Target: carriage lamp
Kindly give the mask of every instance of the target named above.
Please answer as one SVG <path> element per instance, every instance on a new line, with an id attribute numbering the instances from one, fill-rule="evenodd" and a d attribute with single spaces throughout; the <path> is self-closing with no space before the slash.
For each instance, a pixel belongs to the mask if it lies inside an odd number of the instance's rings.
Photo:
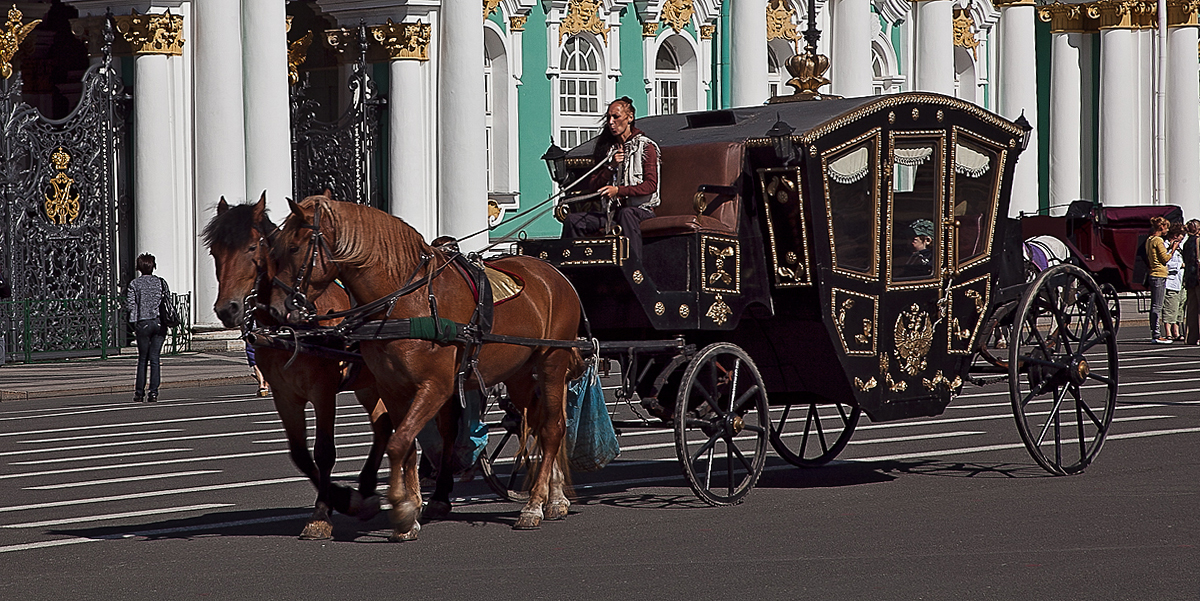
<path id="1" fill-rule="evenodd" d="M 1020 141 L 1020 146 L 1022 153 L 1028 148 L 1032 135 L 1033 127 L 1026 118 L 1023 110 L 1021 114 L 1014 123 L 1020 127 L 1024 132 Z"/>
<path id="2" fill-rule="evenodd" d="M 547 151 L 542 155 L 541 159 L 546 162 L 551 179 L 562 187 L 567 176 L 566 162 L 567 152 L 555 144 L 551 137 L 551 144 Z"/>
<path id="3" fill-rule="evenodd" d="M 777 159 L 784 165 L 788 165 L 794 160 L 796 152 L 791 134 L 795 129 L 784 121 L 777 114 L 777 120 L 770 130 L 764 135 L 772 140 L 772 146 Z"/>

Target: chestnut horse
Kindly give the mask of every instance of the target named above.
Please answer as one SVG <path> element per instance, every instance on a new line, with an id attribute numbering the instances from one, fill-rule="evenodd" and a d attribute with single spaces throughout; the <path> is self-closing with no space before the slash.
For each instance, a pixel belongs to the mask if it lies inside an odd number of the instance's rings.
<path id="1" fill-rule="evenodd" d="M 292 211 L 271 246 L 278 279 L 296 285 L 292 296 L 275 289 L 271 298 L 271 311 L 281 318 L 307 293 L 310 299 L 329 289 L 337 277 L 359 301 L 366 305 L 387 296 L 394 297 L 393 304 L 364 317 L 399 319 L 437 316 L 463 325 L 470 322 L 478 304 L 469 284 L 454 268 L 447 268 L 447 253 L 429 246 L 418 232 L 400 219 L 373 208 L 315 196 L 298 203 L 289 201 Z M 416 539 L 421 505 L 414 437 L 456 392 L 456 376 L 470 345 L 409 338 L 363 340 L 359 346 L 368 367 L 376 374 L 378 389 L 390 415 L 400 417 L 386 449 L 392 466 L 388 497 L 391 503 L 392 541 Z M 580 352 L 566 344 L 526 345 L 486 343 L 479 349 L 476 367 L 465 380 L 465 387 L 488 386 L 503 382 L 537 440 L 541 459 L 533 477 L 529 501 L 522 509 L 514 529 L 536 529 L 543 519 L 564 518 L 570 504 L 563 492 L 564 473 L 556 466 L 566 464 L 560 457 L 565 429 L 566 382 L 583 372 Z M 546 341 L 575 341 L 581 317 L 580 303 L 571 284 L 552 266 L 535 258 L 520 256 L 499 259 L 490 264 L 523 280 L 524 289 L 518 296 L 494 307 L 493 334 Z M 416 293 L 395 295 L 406 288 Z"/>
<path id="2" fill-rule="evenodd" d="M 289 368 L 284 369 L 294 353 L 267 347 L 258 347 L 255 360 L 272 388 L 274 403 L 285 430 L 292 461 L 312 482 L 318 492 L 314 513 L 302 532 L 301 539 L 328 539 L 332 536 L 331 510 L 368 519 L 378 512 L 377 475 L 385 445 L 391 433 L 391 425 L 375 390 L 373 375 L 367 369 L 360 372 L 354 382 L 355 395 L 371 417 L 373 442 L 359 479 L 359 488 L 356 492 L 331 482 L 331 472 L 335 462 L 334 427 L 337 394 L 343 378 L 343 370 L 339 361 L 307 354 L 298 354 Z M 217 215 L 203 230 L 204 239 L 214 259 L 219 286 L 214 311 L 226 327 L 241 327 L 252 312 L 262 321 L 268 319 L 264 312 L 245 305 L 256 302 L 255 290 L 269 286 L 271 274 L 267 271 L 268 239 L 277 229 L 265 215 L 265 193 L 257 203 L 230 207 L 223 197 L 217 207 Z M 335 287 L 315 301 L 322 312 L 346 310 L 351 305 L 344 290 Z M 307 444 L 305 407 L 311 403 L 314 409 L 316 428 L 314 449 L 316 460 L 315 465 Z"/>

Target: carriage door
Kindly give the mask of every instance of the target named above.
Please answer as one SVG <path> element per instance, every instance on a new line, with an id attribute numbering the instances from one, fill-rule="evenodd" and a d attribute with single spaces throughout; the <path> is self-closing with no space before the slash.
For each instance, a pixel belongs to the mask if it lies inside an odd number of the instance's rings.
<path id="1" fill-rule="evenodd" d="M 883 404 L 901 415 L 939 414 L 949 399 L 957 363 L 947 363 L 948 350 L 944 343 L 947 324 L 938 302 L 953 274 L 949 264 L 953 233 L 946 201 L 947 138 L 944 130 L 893 132 L 888 136 L 884 189 L 886 203 L 885 230 L 881 248 L 885 287 L 879 318 L 880 341 L 879 368 Z"/>

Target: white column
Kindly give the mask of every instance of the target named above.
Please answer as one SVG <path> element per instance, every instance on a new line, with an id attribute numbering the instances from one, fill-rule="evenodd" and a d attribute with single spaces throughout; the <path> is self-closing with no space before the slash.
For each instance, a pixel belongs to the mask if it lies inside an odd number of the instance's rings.
<path id="1" fill-rule="evenodd" d="M 1167 204 L 1181 205 L 1186 219 L 1200 218 L 1200 76 L 1200 61 L 1197 56 L 1198 30 L 1196 26 L 1169 28 L 1167 42 L 1168 58 L 1167 62 L 1168 72 L 1166 92 L 1167 142 Z"/>
<path id="2" fill-rule="evenodd" d="M 733 0 L 730 10 L 730 38 L 731 106 L 738 107 L 762 105 L 768 100 L 769 92 L 767 73 L 767 63 L 766 0 Z"/>
<path id="3" fill-rule="evenodd" d="M 483 65 L 484 47 L 481 13 L 478 4 L 465 1 L 443 2 L 440 24 L 433 41 L 438 51 L 439 69 L 438 119 L 439 131 L 439 211 L 437 232 L 424 232 L 427 237 L 436 235 L 467 236 L 487 227 L 486 150 L 481 140 L 485 132 Z M 464 251 L 484 247 L 489 241 L 485 233 L 459 243 Z"/>
<path id="4" fill-rule="evenodd" d="M 285 2 L 264 0 L 242 0 L 243 79 L 245 104 L 246 197 L 256 199 L 266 189 L 270 213 L 278 220 L 288 213 L 286 198 L 292 195 L 291 143 Z"/>
<path id="5" fill-rule="evenodd" d="M 1027 147 L 1021 154 L 1015 168 L 1010 207 L 1010 216 L 1017 216 L 1020 212 L 1035 213 L 1039 206 L 1039 158 L 1037 100 L 1037 62 L 1035 36 L 1036 7 L 1031 1 L 1004 6 L 1001 10 L 999 50 L 1000 55 L 999 76 L 1000 81 L 999 114 L 1014 121 L 1023 113 L 1033 129 Z"/>
<path id="6" fill-rule="evenodd" d="M 831 68 L 831 90 L 833 94 L 849 97 L 855 97 L 871 95 L 874 75 L 872 60 L 872 34 L 873 28 L 869 26 L 870 19 L 875 18 L 871 11 L 871 0 L 833 0 L 832 6 L 833 34 L 831 39 L 832 49 L 830 58 Z"/>
<path id="7" fill-rule="evenodd" d="M 1137 204 L 1140 197 L 1137 167 L 1140 163 L 1137 140 L 1140 132 L 1138 125 L 1138 89 L 1130 83 L 1138 81 L 1134 32 L 1128 29 L 1105 29 L 1101 31 L 1099 145 L 1099 199 L 1104 205 L 1115 206 Z"/>
<path id="8" fill-rule="evenodd" d="M 914 3 L 916 48 L 914 85 L 916 91 L 928 91 L 953 96 L 955 92 L 955 78 L 953 28 L 953 16 L 954 0 L 924 0 Z"/>
<path id="9" fill-rule="evenodd" d="M 1092 67 L 1081 62 L 1088 54 L 1081 51 L 1081 45 L 1085 43 L 1085 33 L 1057 32 L 1053 34 L 1052 46 L 1050 123 L 1051 123 L 1049 155 L 1050 177 L 1050 210 L 1052 215 L 1062 215 L 1069 203 L 1083 197 L 1083 140 L 1082 136 L 1083 124 L 1081 116 L 1085 113 L 1082 100 L 1082 69 Z"/>
<path id="10" fill-rule="evenodd" d="M 390 62 L 390 107 L 403 107 L 403 110 L 389 110 L 389 136 L 390 212 L 403 219 L 429 240 L 436 236 L 438 218 L 431 187 L 431 165 L 437 146 L 437 141 L 431 130 L 428 69 L 429 63 L 411 59 L 397 59 Z"/>
<path id="11" fill-rule="evenodd" d="M 216 297 L 215 270 L 211 256 L 205 251 L 199 235 L 203 228 L 215 215 L 214 206 L 223 195 L 229 203 L 239 204 L 246 200 L 245 153 L 245 131 L 243 115 L 243 83 L 241 77 L 231 77 L 230 73 L 239 73 L 242 67 L 240 0 L 206 0 L 194 4 L 194 88 L 195 124 L 195 259 L 196 281 L 194 302 L 197 325 L 216 325 L 217 321 L 211 309 Z"/>
<path id="12" fill-rule="evenodd" d="M 166 279 L 173 290 L 184 288 L 190 283 L 181 281 L 182 274 L 176 263 L 176 213 L 179 200 L 175 196 L 173 153 L 170 149 L 172 126 L 170 94 L 169 57 L 163 54 L 143 54 L 137 56 L 134 104 L 137 108 L 137 117 L 134 121 L 134 215 L 136 235 L 135 254 L 150 253 L 155 256 L 158 267 L 155 274 Z"/>

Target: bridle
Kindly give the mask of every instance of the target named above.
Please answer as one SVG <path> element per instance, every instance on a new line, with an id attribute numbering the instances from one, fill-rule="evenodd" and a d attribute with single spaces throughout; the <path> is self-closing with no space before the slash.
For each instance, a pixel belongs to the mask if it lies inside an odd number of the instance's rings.
<path id="1" fill-rule="evenodd" d="M 299 227 L 311 230 L 311 234 L 308 249 L 308 258 L 301 269 L 297 271 L 292 286 L 280 280 L 277 276 L 273 278 L 273 284 L 283 290 L 286 294 L 284 302 L 284 306 L 287 311 L 288 321 L 293 321 L 291 315 L 296 314 L 296 321 L 315 322 L 317 311 L 314 303 L 310 300 L 305 292 L 308 288 L 317 260 L 322 257 L 322 251 L 327 258 L 333 255 L 320 227 L 320 221 L 322 212 L 320 204 L 314 208 L 313 222 L 310 224 L 302 220 Z"/>

